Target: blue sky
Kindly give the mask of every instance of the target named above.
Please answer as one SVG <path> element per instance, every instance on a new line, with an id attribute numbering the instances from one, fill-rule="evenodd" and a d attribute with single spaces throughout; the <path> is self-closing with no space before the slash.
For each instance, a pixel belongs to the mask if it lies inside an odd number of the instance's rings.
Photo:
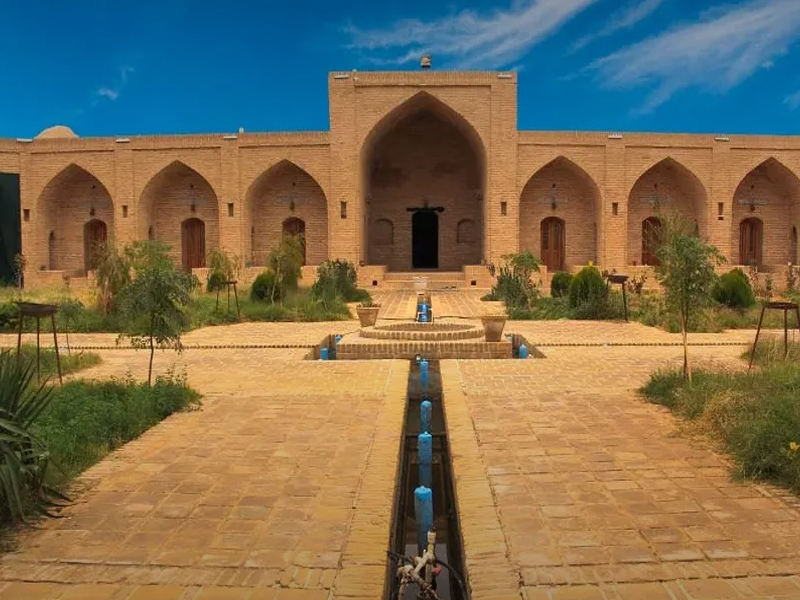
<path id="1" fill-rule="evenodd" d="M 327 72 L 337 70 L 417 69 L 419 54 L 431 52 L 435 69 L 518 69 L 519 129 L 800 134 L 800 0 L 751 0 L 742 2 L 689 0 L 459 0 L 447 3 L 428 0 L 297 0 L 293 1 L 105 0 L 40 3 L 0 1 L 0 137 L 31 137 L 49 125 L 68 124 L 81 136 L 129 134 L 247 131 L 323 130 L 328 129 Z"/>

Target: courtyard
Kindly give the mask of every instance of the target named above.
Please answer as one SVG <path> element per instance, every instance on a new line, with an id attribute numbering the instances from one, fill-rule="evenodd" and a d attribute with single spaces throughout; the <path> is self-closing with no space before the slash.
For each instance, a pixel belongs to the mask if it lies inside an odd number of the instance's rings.
<path id="1" fill-rule="evenodd" d="M 58 518 L 22 533 L 0 560 L 0 598 L 55 600 L 211 600 L 382 598 L 409 371 L 409 360 L 318 361 L 306 359 L 324 336 L 358 331 L 357 320 L 332 323 L 246 323 L 195 330 L 184 336 L 184 354 L 158 353 L 156 370 L 185 369 L 189 384 L 203 394 L 200 410 L 177 413 L 85 472 L 76 482 L 75 503 Z M 680 600 L 800 598 L 800 501 L 787 490 L 732 479 L 730 461 L 704 441 L 676 434 L 679 423 L 666 409 L 645 402 L 635 392 L 655 369 L 681 365 L 681 337 L 636 323 L 573 321 L 507 322 L 506 332 L 524 335 L 546 358 L 523 360 L 442 360 L 440 370 L 466 569 L 473 600 L 659 599 Z M 102 356 L 102 364 L 80 374 L 81 378 L 105 379 L 146 372 L 147 353 L 116 345 L 115 334 L 72 334 L 73 348 L 91 347 Z M 697 364 L 746 369 L 740 356 L 755 332 L 742 329 L 721 334 L 691 334 L 691 351 Z M 439 316 L 474 323 L 486 308 L 475 291 L 432 293 Z M 414 317 L 414 292 L 375 293 L 387 321 Z M 16 345 L 16 335 L 2 335 L 2 346 Z"/>

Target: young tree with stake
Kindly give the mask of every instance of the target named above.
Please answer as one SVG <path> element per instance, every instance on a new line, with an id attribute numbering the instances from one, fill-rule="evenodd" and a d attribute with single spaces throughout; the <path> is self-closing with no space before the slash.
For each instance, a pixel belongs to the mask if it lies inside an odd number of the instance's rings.
<path id="1" fill-rule="evenodd" d="M 691 319 L 711 302 L 711 291 L 717 279 L 715 268 L 724 262 L 724 258 L 716 247 L 706 244 L 699 238 L 694 224 L 677 215 L 670 215 L 662 219 L 662 229 L 656 253 L 659 263 L 655 270 L 657 279 L 663 287 L 667 309 L 677 315 L 680 322 L 684 353 L 683 372 L 685 378 L 691 381 L 691 369 L 688 354 L 688 329 Z"/>
<path id="2" fill-rule="evenodd" d="M 192 291 L 197 284 L 197 279 L 191 274 L 179 270 L 167 254 L 168 248 L 159 242 L 135 242 L 132 250 L 135 276 L 125 288 L 119 307 L 125 318 L 125 331 L 119 337 L 129 337 L 132 345 L 137 348 L 150 350 L 148 373 L 148 384 L 152 386 L 152 373 L 155 348 L 182 350 L 181 333 L 189 321 L 184 309 L 189 302 Z"/>

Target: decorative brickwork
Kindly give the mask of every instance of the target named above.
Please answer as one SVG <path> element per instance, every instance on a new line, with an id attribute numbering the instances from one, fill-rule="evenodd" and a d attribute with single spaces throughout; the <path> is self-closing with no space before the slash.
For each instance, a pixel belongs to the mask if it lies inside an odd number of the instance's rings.
<path id="1" fill-rule="evenodd" d="M 104 223 L 107 239 L 118 245 L 152 236 L 170 243 L 176 263 L 187 265 L 183 254 L 220 247 L 241 257 L 244 264 L 262 264 L 290 218 L 302 220 L 306 239 L 306 262 L 311 267 L 327 258 L 342 258 L 363 264 L 358 280 L 368 287 L 398 288 L 408 284 L 409 278 L 390 279 L 391 274 L 412 269 L 414 233 L 409 207 L 438 206 L 437 271 L 453 273 L 436 285 L 486 288 L 492 281 L 483 263 L 500 264 L 502 255 L 524 249 L 542 255 L 542 221 L 549 217 L 547 236 L 563 234 L 563 254 L 550 261 L 572 271 L 591 261 L 605 268 L 631 272 L 642 263 L 642 221 L 655 215 L 652 197 L 666 197 L 660 208 L 680 210 L 697 221 L 700 233 L 729 257 L 728 269 L 740 262 L 741 221 L 751 219 L 746 235 L 756 241 L 763 269 L 781 274 L 788 262 L 797 260 L 797 230 L 800 226 L 800 137 L 633 134 L 614 136 L 598 132 L 518 132 L 516 73 L 422 71 L 418 72 L 332 73 L 329 78 L 330 132 L 217 134 L 133 137 L 129 139 L 46 136 L 30 142 L 0 139 L 0 171 L 21 175 L 21 207 L 31 214 L 22 224 L 23 251 L 28 259 L 26 284 L 33 287 L 87 270 L 87 235 L 103 235 L 98 221 Z M 187 245 L 185 221 L 202 220 L 202 229 L 195 222 Z"/>

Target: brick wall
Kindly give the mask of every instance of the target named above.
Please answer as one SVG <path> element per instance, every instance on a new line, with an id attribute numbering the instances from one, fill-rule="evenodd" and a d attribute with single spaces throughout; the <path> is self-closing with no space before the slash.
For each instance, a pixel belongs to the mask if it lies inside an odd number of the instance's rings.
<path id="1" fill-rule="evenodd" d="M 31 213 L 22 224 L 23 248 L 32 275 L 49 262 L 49 231 L 55 231 L 54 266 L 72 269 L 83 268 L 83 227 L 88 219 L 87 193 L 99 189 L 94 216 L 107 222 L 109 238 L 120 244 L 147 237 L 148 228 L 173 246 L 176 261 L 180 254 L 180 222 L 189 217 L 201 218 L 206 224 L 206 248 L 221 247 L 246 259 L 252 254 L 251 230 L 256 227 L 257 253 L 264 254 L 279 235 L 289 209 L 272 202 L 292 180 L 308 200 L 306 209 L 298 202 L 295 215 L 305 220 L 309 264 L 327 257 L 379 262 L 400 270 L 410 267 L 409 206 L 419 204 L 427 192 L 432 202 L 448 208 L 441 216 L 440 269 L 445 270 L 485 261 L 499 263 L 501 255 L 526 246 L 539 255 L 540 220 L 551 213 L 566 221 L 568 268 L 594 259 L 600 266 L 622 270 L 641 260 L 641 223 L 650 209 L 640 201 L 658 183 L 660 192 L 674 199 L 670 205 L 695 217 L 703 234 L 737 263 L 740 221 L 752 216 L 763 220 L 765 264 L 782 266 L 792 258 L 791 227 L 800 227 L 800 143 L 799 137 L 626 134 L 622 138 L 598 132 L 517 132 L 517 75 L 500 73 L 404 72 L 399 73 L 332 73 L 329 78 L 330 132 L 192 135 L 135 137 L 121 143 L 112 138 L 36 139 L 32 144 L 0 139 L 0 170 L 20 173 L 22 209 Z M 769 204 L 754 209 L 737 204 L 737 190 L 750 187 Z M 553 211 L 540 202 L 549 182 L 568 200 Z M 374 185 L 372 166 L 386 161 L 389 185 Z M 466 218 L 475 224 L 463 223 L 463 239 L 478 239 L 477 243 L 458 244 L 458 223 Z M 466 189 L 481 189 L 481 200 L 463 199 Z M 283 174 L 271 169 L 283 161 L 295 166 Z M 195 213 L 190 212 L 189 190 L 198 200 Z M 390 238 L 395 245 L 367 243 Z"/>

